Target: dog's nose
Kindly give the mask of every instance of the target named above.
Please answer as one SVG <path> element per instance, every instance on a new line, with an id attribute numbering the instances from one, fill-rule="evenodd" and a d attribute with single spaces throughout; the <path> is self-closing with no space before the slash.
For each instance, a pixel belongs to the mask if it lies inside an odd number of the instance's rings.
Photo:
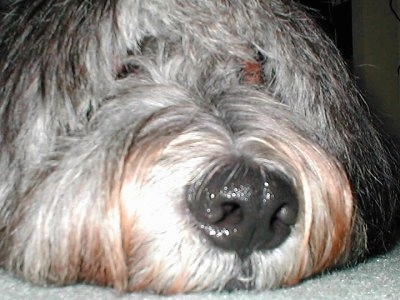
<path id="1" fill-rule="evenodd" d="M 227 167 L 211 175 L 189 189 L 188 198 L 190 210 L 207 238 L 217 246 L 228 251 L 236 251 L 239 256 L 243 258 L 251 254 L 254 250 L 271 249 L 276 248 L 289 236 L 292 226 L 296 223 L 298 211 L 298 202 L 294 187 L 286 177 L 279 171 L 265 170 L 242 163 Z"/>

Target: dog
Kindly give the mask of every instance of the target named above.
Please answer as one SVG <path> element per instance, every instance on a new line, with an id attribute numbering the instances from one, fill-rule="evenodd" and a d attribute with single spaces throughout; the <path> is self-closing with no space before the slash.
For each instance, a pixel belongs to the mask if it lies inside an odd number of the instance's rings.
<path id="1" fill-rule="evenodd" d="M 369 256 L 389 249 L 395 241 L 399 205 L 395 155 L 373 124 L 373 119 L 355 86 L 337 49 L 298 2 L 279 0 L 146 0 L 20 0 L 2 2 L 0 45 L 0 259 L 3 268 L 32 283 L 42 285 L 66 285 L 82 282 L 112 287 L 121 292 L 144 291 L 165 294 L 246 289 L 259 291 L 297 284 L 303 279 L 331 269 L 349 266 Z"/>

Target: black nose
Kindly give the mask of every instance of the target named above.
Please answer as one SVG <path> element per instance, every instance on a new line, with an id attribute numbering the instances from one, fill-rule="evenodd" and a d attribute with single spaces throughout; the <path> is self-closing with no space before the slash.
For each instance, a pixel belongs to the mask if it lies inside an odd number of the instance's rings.
<path id="1" fill-rule="evenodd" d="M 291 227 L 296 223 L 298 211 L 298 202 L 294 188 L 287 178 L 280 171 L 266 170 L 244 163 L 239 163 L 233 166 L 226 167 L 205 178 L 189 188 L 188 193 L 189 209 L 197 221 L 200 228 L 208 239 L 220 248 L 231 251 L 236 251 L 240 257 L 247 257 L 253 250 L 272 249 L 280 245 L 290 235 Z"/>

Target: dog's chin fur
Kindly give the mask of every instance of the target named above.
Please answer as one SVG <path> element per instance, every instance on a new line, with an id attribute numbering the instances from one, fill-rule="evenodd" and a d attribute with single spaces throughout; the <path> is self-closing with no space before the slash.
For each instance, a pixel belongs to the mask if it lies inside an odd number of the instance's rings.
<path id="1" fill-rule="evenodd" d="M 32 0 L 11 2 L 0 22 L 0 145 L 0 256 L 3 267 L 34 283 L 64 285 L 81 281 L 114 287 L 120 291 L 150 291 L 160 293 L 174 293 L 241 288 L 258 290 L 296 284 L 303 279 L 333 267 L 348 265 L 376 252 L 388 249 L 394 240 L 394 228 L 398 212 L 397 187 L 393 158 L 381 141 L 335 47 L 319 31 L 297 4 L 286 1 L 237 1 L 121 0 L 85 1 Z M 294 188 L 300 205 L 297 220 L 286 240 L 275 249 L 258 249 L 245 258 L 217 247 L 206 238 L 189 209 L 188 189 L 213 173 L 244 159 L 261 169 L 280 171 Z"/>

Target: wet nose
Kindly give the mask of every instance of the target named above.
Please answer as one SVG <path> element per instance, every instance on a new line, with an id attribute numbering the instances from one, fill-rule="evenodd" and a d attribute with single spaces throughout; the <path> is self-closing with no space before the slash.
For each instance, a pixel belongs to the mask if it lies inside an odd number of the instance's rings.
<path id="1" fill-rule="evenodd" d="M 218 247 L 230 251 L 234 251 L 243 258 L 249 255 L 255 250 L 272 249 L 277 247 L 289 236 L 292 226 L 296 223 L 298 211 L 298 200 L 293 185 L 280 171 L 272 170 L 265 170 L 242 162 L 215 172 L 192 186 L 188 191 L 188 198 L 189 208 L 196 221 L 198 227 L 210 241 Z"/>

